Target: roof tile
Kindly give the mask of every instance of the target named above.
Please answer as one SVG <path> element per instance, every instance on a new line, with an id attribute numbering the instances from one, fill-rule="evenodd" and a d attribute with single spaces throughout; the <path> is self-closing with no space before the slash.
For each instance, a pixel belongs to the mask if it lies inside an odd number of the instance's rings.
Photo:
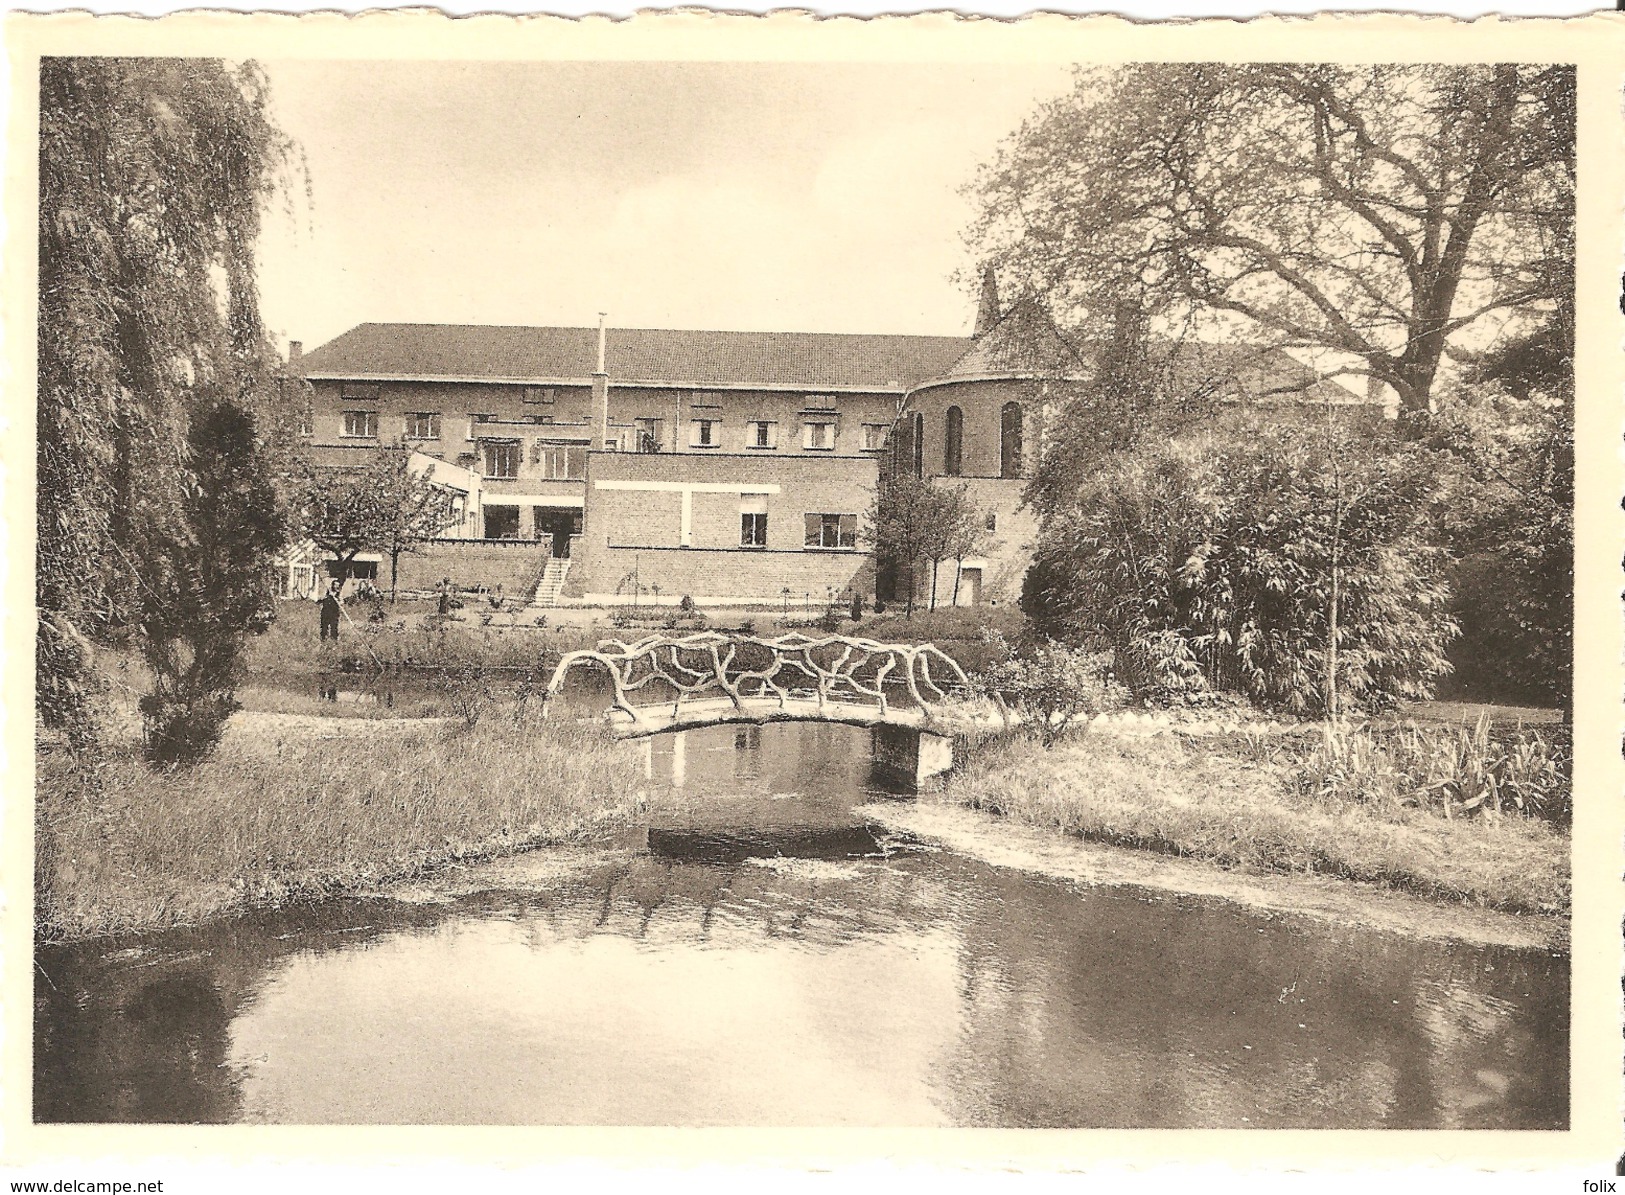
<path id="1" fill-rule="evenodd" d="M 970 346 L 967 337 L 706 331 L 611 328 L 606 335 L 606 368 L 611 378 L 624 382 L 665 382 L 702 386 L 777 385 L 816 388 L 902 390 L 942 372 Z M 597 329 L 585 328 L 366 323 L 305 355 L 298 364 L 306 375 L 548 380 L 587 379 L 595 368 Z"/>

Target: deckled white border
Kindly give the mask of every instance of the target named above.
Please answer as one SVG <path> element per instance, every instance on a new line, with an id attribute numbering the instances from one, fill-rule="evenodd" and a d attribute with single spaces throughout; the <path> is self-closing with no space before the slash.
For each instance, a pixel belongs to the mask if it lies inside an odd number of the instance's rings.
<path id="1" fill-rule="evenodd" d="M 1087 0 L 1061 0 L 1055 3 L 1023 3 L 1019 0 L 978 0 L 951 8 L 967 15 L 1016 18 L 1038 9 L 1070 15 L 1117 15 L 1144 22 L 1212 18 L 1247 19 L 1268 15 L 1314 15 L 1325 11 L 1428 14 L 1469 19 L 1489 16 L 1563 18 L 1613 10 L 1616 6 L 1596 0 L 1409 0 L 1342 0 L 1336 4 L 1315 0 L 1121 0 L 1092 3 Z M 160 3 L 155 0 L 53 0 L 5 5 L 3 9 L 41 13 L 80 10 L 102 15 L 126 13 L 157 17 L 196 7 L 184 0 Z M 807 6 L 815 14 L 868 16 L 907 15 L 942 10 L 943 3 L 885 3 L 880 0 L 851 0 L 838 6 Z M 597 14 L 628 18 L 649 7 L 676 8 L 680 4 L 640 5 L 594 3 L 589 0 L 564 0 L 544 5 L 548 14 L 572 17 Z M 453 16 L 493 13 L 524 14 L 543 10 L 543 6 L 456 0 L 435 6 Z M 316 0 L 292 0 L 283 3 L 262 1 L 224 5 L 232 11 L 309 12 L 330 10 L 334 5 Z M 766 14 L 776 6 L 747 2 L 709 7 L 732 12 Z"/>
<path id="2" fill-rule="evenodd" d="M 1612 14 L 1571 21 L 1456 21 L 1385 16 L 1148 25 L 1120 19 L 959 20 L 942 13 L 911 19 L 813 19 L 782 12 L 763 19 L 652 12 L 635 20 L 477 17 L 453 21 L 421 10 L 293 17 L 196 12 L 160 21 L 75 15 L 9 20 L 5 30 L 11 67 L 5 254 L 6 434 L 0 441 L 10 568 L 5 578 L 6 792 L 2 878 L 7 891 L 3 987 L 4 1158 L 35 1163 L 6 1169 L 2 1179 L 167 1176 L 183 1158 L 222 1158 L 197 1174 L 227 1175 L 238 1190 L 447 1188 L 535 1189 L 536 1177 L 485 1169 L 495 1162 L 552 1165 L 547 1184 L 597 1182 L 604 1174 L 569 1167 L 641 1164 L 683 1168 L 648 1180 L 687 1188 L 786 1180 L 711 1169 L 718 1163 L 850 1168 L 866 1184 L 978 1182 L 1005 1168 L 1053 1174 L 1086 1166 L 1108 1187 L 1141 1185 L 1137 1168 L 1174 1161 L 1184 1168 L 1155 1185 L 1260 1184 L 1247 1166 L 1315 1168 L 1317 1188 L 1367 1190 L 1374 1179 L 1404 1189 L 1455 1183 L 1484 1166 L 1509 1170 L 1493 1186 L 1564 1191 L 1611 1172 L 1620 1142 L 1619 934 L 1621 813 L 1619 564 L 1625 528 L 1620 516 L 1622 355 L 1617 301 L 1625 172 L 1620 86 L 1625 79 L 1625 19 Z M 27 1125 L 30 967 L 31 726 L 16 713 L 29 709 L 33 449 L 33 62 L 39 53 L 133 53 L 280 57 L 841 59 L 866 61 L 1140 59 L 1548 60 L 1581 62 L 1581 185 L 1577 557 L 1582 563 L 1578 620 L 1576 877 L 1573 1127 L 1566 1133 L 835 1131 L 46 1126 Z M 256 1157 L 285 1164 L 240 1170 Z M 1304 1181 L 1279 1174 L 1266 1188 Z"/>

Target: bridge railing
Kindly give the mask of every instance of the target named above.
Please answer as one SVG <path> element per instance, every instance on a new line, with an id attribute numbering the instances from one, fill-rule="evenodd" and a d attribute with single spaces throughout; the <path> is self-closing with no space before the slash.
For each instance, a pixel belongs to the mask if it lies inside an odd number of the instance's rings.
<path id="1" fill-rule="evenodd" d="M 726 697 L 735 712 L 745 712 L 747 701 L 775 701 L 779 709 L 788 709 L 793 701 L 813 701 L 821 713 L 834 704 L 868 706 L 884 717 L 894 708 L 894 694 L 903 695 L 927 722 L 937 719 L 950 704 L 971 699 L 976 691 L 960 665 L 934 644 L 900 644 L 842 635 L 811 636 L 795 632 L 772 638 L 704 630 L 680 636 L 652 635 L 634 641 L 604 640 L 595 648 L 565 653 L 555 669 L 547 691 L 550 700 L 561 692 L 572 670 L 597 667 L 607 673 L 613 686 L 612 707 L 641 725 L 650 711 L 669 707 L 675 721 L 686 703 Z M 638 702 L 633 697 L 644 692 L 661 694 L 654 701 Z"/>

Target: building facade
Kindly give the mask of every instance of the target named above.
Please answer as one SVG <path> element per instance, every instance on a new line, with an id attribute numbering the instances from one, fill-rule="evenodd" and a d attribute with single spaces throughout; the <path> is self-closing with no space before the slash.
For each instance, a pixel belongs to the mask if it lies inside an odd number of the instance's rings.
<path id="1" fill-rule="evenodd" d="M 318 465 L 341 468 L 388 444 L 412 448 L 434 481 L 455 493 L 455 524 L 425 552 L 402 560 L 402 587 L 427 589 L 441 578 L 545 602 L 609 605 L 634 601 L 767 602 L 815 606 L 853 591 L 873 595 L 877 581 L 866 520 L 884 471 L 897 468 L 966 489 L 985 526 L 977 554 L 937 570 L 937 602 L 1004 603 L 1017 598 L 1037 526 L 1020 497 L 1043 444 L 1045 403 L 1057 370 L 1018 362 L 1001 333 L 996 294 L 988 286 L 972 337 L 944 337 L 578 328 L 363 324 L 292 362 L 309 386 L 303 427 Z"/>

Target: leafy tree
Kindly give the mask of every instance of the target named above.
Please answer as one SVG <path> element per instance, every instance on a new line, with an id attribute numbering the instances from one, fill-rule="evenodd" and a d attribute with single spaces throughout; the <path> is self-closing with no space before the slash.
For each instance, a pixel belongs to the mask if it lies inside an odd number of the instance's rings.
<path id="1" fill-rule="evenodd" d="M 882 479 L 868 514 L 867 537 L 873 542 L 878 566 L 907 587 L 907 615 L 912 616 L 916 574 L 923 559 L 920 532 L 927 519 L 933 488 L 928 482 L 906 471 L 895 471 Z"/>
<path id="2" fill-rule="evenodd" d="M 1240 691 L 1264 706 L 1336 715 L 1352 705 L 1374 708 L 1430 694 L 1433 682 L 1449 668 L 1443 653 L 1455 630 L 1447 612 L 1446 553 L 1430 543 L 1434 454 L 1418 446 L 1353 444 L 1313 428 L 1276 426 L 1238 435 L 1149 444 L 1101 472 L 1072 509 L 1045 523 L 1023 604 L 1041 632 L 1115 650 L 1117 675 L 1142 697 L 1189 700 L 1212 688 Z"/>
<path id="3" fill-rule="evenodd" d="M 279 364 L 260 323 L 254 257 L 262 210 L 277 190 L 292 147 L 268 120 L 266 79 L 252 62 L 233 68 L 212 59 L 46 58 L 40 74 L 37 573 L 39 621 L 100 640 L 166 626 L 183 606 L 199 617 L 214 617 L 215 605 L 178 605 L 176 592 L 154 584 L 147 567 L 208 536 L 189 521 L 201 511 L 191 498 L 205 483 L 194 460 L 193 419 L 213 419 L 224 403 L 244 414 L 273 474 L 292 433 L 275 397 Z M 74 653 L 42 651 L 37 690 L 46 722 L 68 709 L 48 697 L 66 678 L 54 665 Z M 248 496 L 229 486 L 217 495 L 227 505 Z M 269 563 L 237 557 L 253 573 Z"/>
<path id="4" fill-rule="evenodd" d="M 68 618 L 60 614 L 36 608 L 36 716 L 43 725 L 61 733 L 64 741 L 75 753 L 93 747 L 95 740 L 94 700 L 105 688 L 95 667 L 93 647 Z"/>
<path id="5" fill-rule="evenodd" d="M 1251 354 L 1223 352 L 1218 346 L 1193 344 L 1173 335 L 1153 336 L 1144 313 L 1130 300 L 1118 302 L 1110 334 L 1096 351 L 1063 332 L 1043 304 L 1031 300 L 1012 312 L 1005 334 L 1021 339 L 1065 346 L 1059 351 L 1071 360 L 1071 368 L 1051 369 L 1057 376 L 1042 379 L 1043 395 L 1034 397 L 1050 408 L 1041 455 L 1023 498 L 1042 518 L 1064 507 L 1102 464 L 1144 441 L 1180 435 L 1213 420 L 1225 399 L 1237 397 L 1236 366 L 1246 367 Z"/>
<path id="6" fill-rule="evenodd" d="M 1573 667 L 1574 437 L 1574 246 L 1572 221 L 1556 221 L 1546 234 L 1545 266 L 1557 304 L 1552 318 L 1531 331 L 1508 337 L 1471 360 L 1461 383 L 1445 392 L 1432 438 L 1457 463 L 1444 531 L 1448 545 L 1459 552 L 1457 614 L 1464 628 L 1458 656 L 1464 681 L 1477 691 L 1497 697 L 1548 702 L 1571 708 Z M 1570 93 L 1554 96 L 1554 107 L 1574 99 Z"/>
<path id="7" fill-rule="evenodd" d="M 379 549 L 390 561 L 390 588 L 392 601 L 397 589 L 399 560 L 402 555 L 418 552 L 423 544 L 436 537 L 457 522 L 451 491 L 432 483 L 426 474 L 412 464 L 412 454 L 403 448 L 381 452 L 379 485 L 384 519 Z"/>
<path id="8" fill-rule="evenodd" d="M 1420 423 L 1430 408 L 1441 363 L 1469 337 L 1520 320 L 1537 324 L 1550 317 L 1557 300 L 1551 261 L 1573 242 L 1574 68 L 1512 65 L 1146 64 L 1080 71 L 1072 93 L 1041 110 L 1003 149 L 975 186 L 983 211 L 971 234 L 982 255 L 1026 294 L 1103 337 L 1121 299 L 1131 296 L 1153 320 L 1307 350 L 1339 363 L 1327 372 L 1367 375 L 1394 389 L 1406 424 Z"/>
<path id="9" fill-rule="evenodd" d="M 425 471 L 413 463 L 413 453 L 403 446 L 382 445 L 361 468 L 308 469 L 305 482 L 304 503 L 307 536 L 319 547 L 337 556 L 340 579 L 348 579 L 356 557 L 363 551 L 376 550 L 390 558 L 392 594 L 397 589 L 399 559 L 441 533 L 456 522 L 451 492 L 433 483 Z"/>

